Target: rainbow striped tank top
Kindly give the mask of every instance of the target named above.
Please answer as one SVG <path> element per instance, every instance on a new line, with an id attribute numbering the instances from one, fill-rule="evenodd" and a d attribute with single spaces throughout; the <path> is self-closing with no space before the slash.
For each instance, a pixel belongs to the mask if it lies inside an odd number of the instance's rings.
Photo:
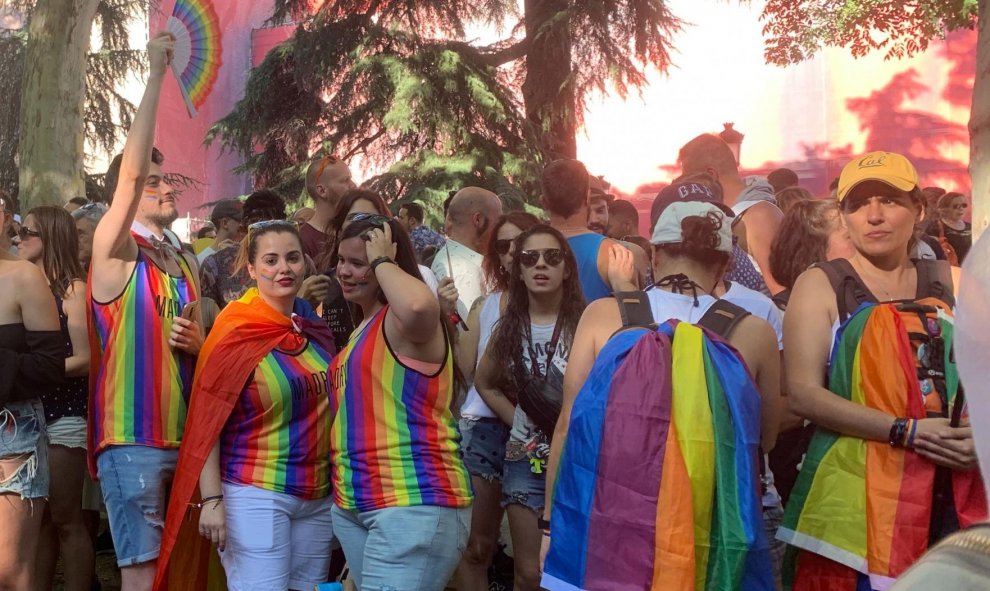
<path id="1" fill-rule="evenodd" d="M 144 252 L 144 246 L 139 246 L 135 267 L 122 293 L 112 301 L 103 303 L 92 300 L 93 329 L 102 353 L 90 400 L 96 453 L 110 445 L 132 444 L 163 448 L 178 448 L 184 427 L 195 362 L 195 357 L 172 349 L 168 340 L 174 318 L 180 316 L 185 305 L 197 299 L 194 274 L 183 256 L 176 257 L 184 276 L 174 278 L 157 266 Z"/>
<path id="2" fill-rule="evenodd" d="M 470 481 L 462 460 L 459 434 L 450 407 L 453 394 L 453 367 L 449 349 L 441 368 L 434 376 L 425 375 L 404 366 L 395 356 L 384 333 L 385 306 L 349 342 L 331 364 L 331 409 L 334 417 L 331 433 L 332 473 L 335 503 L 344 510 L 369 511 L 392 507 L 427 505 L 447 507 L 467 507 L 472 501 Z"/>
<path id="3" fill-rule="evenodd" d="M 327 373 L 331 355 L 312 341 L 296 354 L 275 350 L 269 353 L 258 365 L 251 380 L 242 392 L 221 434 L 221 463 L 224 481 L 244 485 L 249 485 L 309 500 L 327 497 L 329 491 L 330 411 Z"/>

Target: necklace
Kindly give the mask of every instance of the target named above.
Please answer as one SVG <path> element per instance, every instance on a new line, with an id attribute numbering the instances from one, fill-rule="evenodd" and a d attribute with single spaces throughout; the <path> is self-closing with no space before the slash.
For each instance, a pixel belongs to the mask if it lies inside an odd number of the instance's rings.
<path id="1" fill-rule="evenodd" d="M 880 281 L 878 277 L 874 273 L 866 272 L 866 269 L 857 261 L 852 263 L 865 283 L 869 280 L 868 288 L 872 291 L 876 290 L 883 293 L 879 293 L 874 292 L 874 295 L 882 295 L 881 301 L 892 301 L 904 299 L 911 299 L 911 295 L 904 296 L 899 285 L 891 289 L 883 284 L 890 281 Z M 907 267 L 901 267 L 902 271 L 908 271 Z M 906 278 L 902 274 L 901 279 Z M 894 297 L 895 295 L 900 296 L 904 297 Z"/>

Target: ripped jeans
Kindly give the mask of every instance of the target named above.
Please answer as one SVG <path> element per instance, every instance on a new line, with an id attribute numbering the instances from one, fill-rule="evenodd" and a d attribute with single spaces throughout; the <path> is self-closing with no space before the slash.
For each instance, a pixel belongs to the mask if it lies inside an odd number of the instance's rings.
<path id="1" fill-rule="evenodd" d="M 109 520 L 118 566 L 125 567 L 152 561 L 158 558 L 163 533 L 167 494 L 173 479 L 178 457 L 178 449 L 161 449 L 137 445 L 116 445 L 105 448 L 97 458 L 98 475 Z"/>
<path id="2" fill-rule="evenodd" d="M 0 493 L 17 494 L 23 499 L 33 499 L 46 498 L 49 492 L 48 448 L 43 406 L 39 399 L 28 401 L 10 402 L 0 408 Z"/>

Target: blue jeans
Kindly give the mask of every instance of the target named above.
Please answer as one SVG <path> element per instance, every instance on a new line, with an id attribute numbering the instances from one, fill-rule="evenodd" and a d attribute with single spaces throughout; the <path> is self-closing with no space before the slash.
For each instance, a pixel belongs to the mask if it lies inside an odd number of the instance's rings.
<path id="1" fill-rule="evenodd" d="M 47 498 L 49 491 L 48 447 L 43 407 L 38 399 L 19 402 L 10 402 L 0 408 L 0 461 L 0 494 L 7 493 L 19 495 L 23 499 Z"/>
<path id="2" fill-rule="evenodd" d="M 118 566 L 125 567 L 156 560 L 159 555 L 164 523 L 166 493 L 174 476 L 178 455 L 178 449 L 161 449 L 138 445 L 119 445 L 107 447 L 97 458 L 98 475 L 109 520 Z"/>
<path id="3" fill-rule="evenodd" d="M 471 517 L 471 507 L 451 508 L 431 506 L 398 507 L 364 512 L 344 510 L 334 505 L 332 509 L 333 529 L 343 548 L 353 578 L 360 591 L 378 591 L 391 588 L 395 591 L 442 591 L 451 577 L 467 544 Z"/>
<path id="4" fill-rule="evenodd" d="M 504 478 L 502 488 L 502 506 L 507 507 L 511 504 L 517 504 L 527 507 L 541 516 L 545 506 L 545 474 L 539 474 L 532 472 L 531 465 L 528 459 L 511 461 L 506 459 L 504 466 Z"/>

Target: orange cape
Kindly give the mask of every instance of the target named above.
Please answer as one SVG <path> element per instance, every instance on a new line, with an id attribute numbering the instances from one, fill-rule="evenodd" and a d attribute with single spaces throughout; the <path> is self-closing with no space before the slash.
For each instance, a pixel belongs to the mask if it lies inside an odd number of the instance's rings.
<path id="1" fill-rule="evenodd" d="M 173 553 L 187 556 L 186 545 L 196 546 L 190 536 L 205 541 L 198 536 L 197 525 L 182 527 L 193 495 L 197 493 L 201 471 L 247 381 L 261 360 L 273 349 L 296 350 L 304 345 L 307 337 L 332 354 L 335 350 L 331 333 L 306 302 L 297 298 L 293 320 L 275 310 L 262 299 L 254 287 L 240 299 L 231 303 L 221 312 L 198 357 L 188 413 L 173 486 L 170 497 L 156 574 L 154 589 L 202 589 L 201 570 L 190 564 L 178 564 L 169 577 L 169 563 Z"/>

